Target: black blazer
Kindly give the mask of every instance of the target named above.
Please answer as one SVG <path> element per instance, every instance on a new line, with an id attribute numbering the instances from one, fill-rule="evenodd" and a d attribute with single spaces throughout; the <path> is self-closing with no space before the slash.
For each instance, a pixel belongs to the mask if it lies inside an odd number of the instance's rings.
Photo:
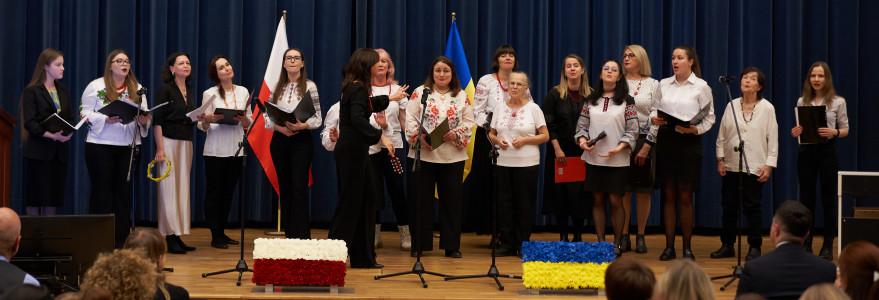
<path id="1" fill-rule="evenodd" d="M 581 102 L 575 102 L 571 100 L 569 95 L 562 99 L 558 90 L 553 87 L 547 95 L 541 108 L 544 113 L 550 140 L 557 139 L 561 149 L 564 151 L 566 156 L 580 156 L 584 152 L 575 141 L 574 137 L 579 117 L 584 105 L 586 96 L 582 96 Z M 548 156 L 555 158 L 554 148 L 549 144 L 546 152 Z"/>
<path id="2" fill-rule="evenodd" d="M 833 283 L 836 278 L 836 266 L 831 262 L 818 257 L 811 253 L 805 251 L 800 245 L 793 243 L 787 243 L 780 246 L 774 251 L 750 261 L 745 265 L 742 277 L 738 285 L 736 296 L 746 293 L 757 293 L 769 299 L 798 299 L 807 288 L 817 283 Z"/>
<path id="3" fill-rule="evenodd" d="M 27 158 L 48 161 L 58 156 L 61 161 L 68 161 L 69 141 L 64 143 L 58 142 L 42 136 L 47 130 L 39 123 L 56 112 L 56 107 L 48 91 L 44 85 L 27 86 L 22 92 L 21 99 L 22 121 L 28 138 L 23 143 L 23 156 Z M 73 111 L 68 90 L 63 84 L 56 80 L 55 85 L 58 95 L 61 110 L 58 114 L 69 123 L 75 124 Z"/>

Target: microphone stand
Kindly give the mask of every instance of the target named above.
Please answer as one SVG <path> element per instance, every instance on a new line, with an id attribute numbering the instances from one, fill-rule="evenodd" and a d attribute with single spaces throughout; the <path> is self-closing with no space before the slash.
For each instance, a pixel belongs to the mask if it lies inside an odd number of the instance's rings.
<path id="1" fill-rule="evenodd" d="M 132 180 L 134 171 L 136 173 L 135 162 L 135 157 L 140 158 L 140 152 L 141 148 L 136 143 L 140 135 L 140 128 L 141 126 L 138 121 L 138 118 L 141 114 L 142 110 L 139 104 L 137 106 L 138 111 L 133 120 L 135 126 L 134 133 L 132 140 L 129 146 L 130 150 L 129 164 L 126 179 L 127 182 L 131 183 L 132 187 L 132 196 L 131 205 L 132 209 L 128 212 L 130 216 L 130 230 L 132 233 L 135 229 L 135 221 L 133 215 L 133 209 L 135 206 L 135 202 L 137 193 L 136 186 L 137 188 L 136 181 Z M 135 93 L 142 98 L 141 101 L 147 101 L 142 97 L 146 92 L 146 88 L 142 87 Z"/>
<path id="2" fill-rule="evenodd" d="M 248 147 L 248 137 L 254 127 L 253 121 L 250 127 L 245 131 L 241 142 L 237 145 L 239 146 L 233 157 L 242 157 L 239 184 L 239 212 L 240 234 L 240 241 L 239 245 L 240 251 L 240 256 L 235 268 L 208 273 L 202 273 L 203 278 L 216 275 L 234 272 L 239 272 L 236 286 L 241 286 L 241 280 L 243 272 L 253 272 L 253 269 L 249 269 L 244 257 L 244 247 L 245 241 L 244 237 L 245 233 L 244 216 L 245 186 L 245 176 L 247 161 L 246 153 L 242 153 L 247 145 Z M 254 99 L 261 112 L 266 110 L 265 108 L 259 99 Z M 249 107 L 249 105 L 245 107 L 245 117 L 246 115 L 246 111 Z"/>
<path id="3" fill-rule="evenodd" d="M 744 182 L 745 171 L 750 170 L 746 157 L 744 149 L 744 141 L 742 138 L 741 132 L 735 111 L 730 90 L 729 81 L 722 80 L 726 87 L 728 95 L 728 99 L 736 128 L 737 135 L 739 139 L 739 146 L 733 149 L 739 153 L 738 188 L 737 219 L 737 237 L 738 241 L 737 256 L 737 265 L 733 267 L 734 270 L 732 274 L 712 277 L 711 280 L 729 278 L 731 279 L 720 287 L 720 290 L 723 291 L 736 280 L 741 278 L 743 274 L 742 259 L 742 210 L 744 191 Z M 753 223 L 749 226 L 755 226 Z"/>
<path id="4" fill-rule="evenodd" d="M 418 276 L 422 284 L 423 289 L 428 287 L 422 274 L 426 274 L 441 277 L 448 277 L 448 275 L 434 272 L 426 271 L 421 261 L 422 254 L 420 232 L 419 230 L 421 225 L 420 218 L 421 214 L 419 209 L 418 192 L 419 189 L 417 181 L 413 184 L 415 190 L 414 194 L 416 195 L 415 205 L 414 209 L 415 213 L 415 219 L 412 237 L 416 242 L 414 248 L 416 255 L 416 261 L 410 271 L 406 271 L 383 275 L 374 276 L 375 280 L 409 274 L 414 274 Z M 424 110 L 430 90 L 426 87 L 422 91 L 422 97 L 421 101 L 422 113 L 418 131 L 414 145 L 415 154 L 414 163 L 412 169 L 413 177 L 417 177 L 421 170 L 421 140 L 423 133 L 422 129 L 424 125 L 426 111 Z M 413 237 L 419 237 L 417 240 Z"/>
<path id="5" fill-rule="evenodd" d="M 492 213 L 491 220 L 491 264 L 487 273 L 483 274 L 452 276 L 445 276 L 446 281 L 450 280 L 476 278 L 492 278 L 496 283 L 499 290 L 503 291 L 504 287 L 498 279 L 500 277 L 516 279 L 522 279 L 522 276 L 514 275 L 500 274 L 496 264 L 496 250 L 499 244 L 498 219 L 498 199 L 499 192 L 498 173 L 497 159 L 499 155 L 498 148 L 490 138 L 490 129 L 485 131 L 491 148 L 489 155 L 491 165 L 493 182 L 492 187 L 492 191 L 489 195 Z M 489 115 L 488 121 L 484 124 L 483 128 L 490 128 L 490 123 L 493 116 Z"/>

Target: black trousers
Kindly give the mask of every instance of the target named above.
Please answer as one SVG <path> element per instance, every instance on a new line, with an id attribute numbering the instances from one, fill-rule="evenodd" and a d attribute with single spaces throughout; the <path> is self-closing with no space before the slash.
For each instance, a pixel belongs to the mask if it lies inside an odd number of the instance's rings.
<path id="1" fill-rule="evenodd" d="M 474 133 L 474 145 L 471 169 L 467 179 L 469 188 L 467 193 L 468 197 L 465 207 L 465 222 L 467 231 L 474 231 L 478 234 L 491 234 L 490 213 L 490 191 L 492 186 L 491 163 L 489 156 L 491 145 L 487 138 L 485 129 L 478 127 Z"/>
<path id="2" fill-rule="evenodd" d="M 439 197 L 440 237 L 439 248 L 447 250 L 460 250 L 460 244 L 462 220 L 463 177 L 464 161 L 449 163 L 434 163 L 421 161 L 421 171 L 415 174 L 415 197 L 416 203 L 411 208 L 413 218 L 411 223 L 415 225 L 411 235 L 414 250 L 418 242 L 422 251 L 429 251 L 433 250 L 434 205 L 435 190 Z"/>
<path id="3" fill-rule="evenodd" d="M 339 180 L 339 199 L 328 236 L 331 239 L 344 240 L 347 244 L 351 268 L 361 268 L 370 267 L 376 264 L 374 244 L 375 228 L 375 186 L 371 162 L 369 158 L 367 145 L 361 145 L 355 140 L 344 140 L 340 139 L 335 148 L 334 155 L 337 167 Z"/>
<path id="4" fill-rule="evenodd" d="M 85 144 L 85 159 L 90 181 L 89 214 L 107 214 L 111 213 L 115 215 L 115 248 L 121 248 L 129 234 L 131 225 L 132 195 L 133 187 L 132 182 L 126 182 L 129 166 L 130 150 L 129 146 L 117 146 L 89 143 Z M 136 180 L 137 168 L 140 161 L 140 146 L 137 146 L 132 172 L 132 181 Z"/>
<path id="5" fill-rule="evenodd" d="M 301 130 L 298 134 L 288 137 L 276 131 L 274 131 L 270 147 L 273 162 L 277 175 L 280 189 L 279 200 L 281 207 L 282 222 L 286 238 L 310 239 L 310 211 L 308 197 L 308 190 L 309 170 L 313 155 L 313 143 L 310 130 Z"/>
<path id="6" fill-rule="evenodd" d="M 242 157 L 224 157 L 204 156 L 205 166 L 205 174 L 206 186 L 204 208 L 205 217 L 214 239 L 222 238 L 224 224 L 228 219 L 232 201 L 235 195 L 234 191 L 238 183 L 240 177 L 242 166 Z"/>
<path id="7" fill-rule="evenodd" d="M 762 213 L 761 209 L 762 191 L 763 183 L 758 181 L 756 175 L 745 173 L 743 179 L 742 211 L 747 221 L 747 227 L 743 226 L 743 233 L 747 233 L 747 238 L 748 244 L 752 247 L 759 248 L 762 244 L 762 238 L 761 234 L 762 224 Z M 737 222 L 739 215 L 738 205 L 739 197 L 739 179 L 740 173 L 727 171 L 725 176 L 722 177 L 722 185 L 721 189 L 722 197 L 721 203 L 722 209 L 722 221 L 721 242 L 727 244 L 732 244 L 736 242 L 737 228 Z"/>
<path id="8" fill-rule="evenodd" d="M 537 198 L 538 170 L 539 166 L 519 167 L 508 167 L 498 166 L 498 176 L 496 180 L 498 186 L 498 226 L 502 247 L 520 249 L 522 242 L 530 240 L 533 218 L 535 211 L 534 205 Z"/>
<path id="9" fill-rule="evenodd" d="M 35 159 L 25 158 L 23 171 L 25 180 L 24 189 L 24 197 L 26 200 L 26 206 L 33 207 L 43 207 L 48 206 L 55 207 L 59 207 L 63 206 L 64 202 L 67 179 L 68 161 L 62 161 L 57 155 L 53 158 L 47 161 Z"/>
<path id="10" fill-rule="evenodd" d="M 804 145 L 799 146 L 797 163 L 800 201 L 813 213 L 813 217 L 817 219 L 816 210 L 817 193 L 815 189 L 820 178 L 820 191 L 823 210 L 824 232 L 824 237 L 837 237 L 837 216 L 838 200 L 836 195 L 838 180 L 837 174 L 839 167 L 838 151 L 835 140 L 831 139 L 828 143 Z"/>
<path id="11" fill-rule="evenodd" d="M 376 222 L 379 223 L 378 214 L 385 206 L 385 187 L 387 187 L 396 220 L 396 224 L 400 226 L 409 224 L 408 212 L 406 199 L 404 174 L 397 174 L 394 170 L 391 164 L 391 160 L 387 149 L 382 148 L 380 152 L 370 155 L 370 158 L 374 173 L 373 177 L 376 187 L 376 209 L 377 211 Z M 405 171 L 406 165 L 403 164 L 405 160 L 404 150 L 398 147 L 395 151 L 395 155 L 400 163 L 401 166 Z"/>

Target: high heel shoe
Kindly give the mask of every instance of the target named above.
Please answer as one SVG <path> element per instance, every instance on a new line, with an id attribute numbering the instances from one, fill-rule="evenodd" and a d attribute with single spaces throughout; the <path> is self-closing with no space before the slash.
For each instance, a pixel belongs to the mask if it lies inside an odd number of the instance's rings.
<path id="1" fill-rule="evenodd" d="M 640 235 L 636 235 L 636 247 L 635 252 L 639 254 L 642 254 L 647 253 L 647 249 L 644 235 L 638 234 Z"/>
<path id="2" fill-rule="evenodd" d="M 196 249 L 195 247 L 191 247 L 186 245 L 179 236 L 175 235 L 173 235 L 174 239 L 177 241 L 179 246 L 183 249 L 187 251 L 195 251 Z"/>
<path id="3" fill-rule="evenodd" d="M 631 240 L 629 234 L 622 234 L 622 238 L 620 244 L 620 248 L 622 252 L 626 252 L 631 251 Z"/>
<path id="4" fill-rule="evenodd" d="M 666 247 L 663 251 L 660 257 L 661 262 L 662 261 L 667 261 L 672 260 L 676 258 L 676 252 L 674 248 Z"/>
<path id="5" fill-rule="evenodd" d="M 174 237 L 176 237 L 173 235 L 169 235 L 165 237 L 168 249 L 168 252 L 174 254 L 186 254 L 187 251 L 180 246 L 177 241 Z"/>

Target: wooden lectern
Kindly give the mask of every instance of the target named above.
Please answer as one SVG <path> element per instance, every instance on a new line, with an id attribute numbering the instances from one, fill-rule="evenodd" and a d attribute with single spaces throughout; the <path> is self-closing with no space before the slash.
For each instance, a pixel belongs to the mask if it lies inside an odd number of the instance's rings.
<path id="1" fill-rule="evenodd" d="M 13 135 L 13 129 L 17 124 L 17 120 L 3 108 L 0 108 L 0 207 L 9 207 L 10 203 L 11 183 L 10 185 L 11 173 L 11 151 Z"/>

